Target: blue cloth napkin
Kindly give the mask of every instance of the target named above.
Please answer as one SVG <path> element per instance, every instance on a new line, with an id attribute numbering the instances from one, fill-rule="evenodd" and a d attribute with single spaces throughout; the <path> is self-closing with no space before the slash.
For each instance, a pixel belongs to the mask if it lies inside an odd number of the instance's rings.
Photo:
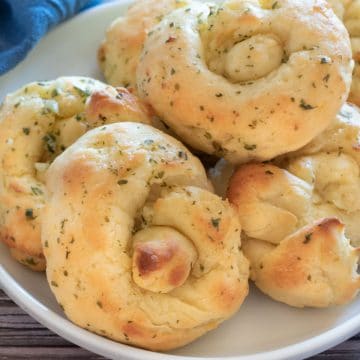
<path id="1" fill-rule="evenodd" d="M 85 8 L 98 4 L 102 0 L 0 0 L 0 76 L 17 65 L 35 45 L 52 27 L 77 13 Z"/>

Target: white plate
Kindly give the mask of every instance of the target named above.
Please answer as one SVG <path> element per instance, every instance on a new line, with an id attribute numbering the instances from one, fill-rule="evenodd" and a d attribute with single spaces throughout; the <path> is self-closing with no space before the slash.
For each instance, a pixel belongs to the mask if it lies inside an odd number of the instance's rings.
<path id="1" fill-rule="evenodd" d="M 345 340 L 360 330 L 360 300 L 359 296 L 351 305 L 323 310 L 307 309 L 295 309 L 273 301 L 252 288 L 251 293 L 237 315 L 213 331 L 191 344 L 168 354 L 153 353 L 117 343 L 93 334 L 74 325 L 66 319 L 50 291 L 43 274 L 33 273 L 11 259 L 5 246 L 0 244 L 0 284 L 12 299 L 28 313 L 43 324 L 68 340 L 92 351 L 110 358 L 133 359 L 170 359 L 176 356 L 176 359 L 205 358 L 234 358 L 244 360 L 252 359 L 261 360 L 300 359 L 320 352 Z M 96 51 L 107 25 L 127 8 L 129 1 L 119 1 L 89 10 L 55 29 L 35 48 L 23 63 L 0 79 L 0 101 L 9 92 L 30 81 L 51 79 L 64 75 L 83 75 L 101 78 L 96 62 Z"/>

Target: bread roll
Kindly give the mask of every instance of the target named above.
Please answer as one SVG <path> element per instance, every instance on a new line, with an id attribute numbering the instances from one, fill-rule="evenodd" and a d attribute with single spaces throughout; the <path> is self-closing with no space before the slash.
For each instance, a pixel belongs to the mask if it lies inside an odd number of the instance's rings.
<path id="1" fill-rule="evenodd" d="M 324 0 L 243 1 L 239 0 L 228 0 L 220 6 L 210 4 L 194 3 L 170 13 L 148 33 L 137 70 L 137 87 L 140 95 L 181 139 L 196 149 L 222 157 L 233 163 L 244 163 L 251 159 L 266 160 L 303 146 L 328 126 L 348 96 L 353 66 L 349 37 L 345 28 Z"/>
<path id="2" fill-rule="evenodd" d="M 132 123 L 120 123 L 104 126 L 88 132 L 56 159 L 48 170 L 49 199 L 43 216 L 42 237 L 47 264 L 47 278 L 53 292 L 69 318 L 81 327 L 115 340 L 153 350 L 167 350 L 186 344 L 214 328 L 237 311 L 248 291 L 248 263 L 240 249 L 240 226 L 233 207 L 208 190 L 209 184 L 201 163 L 178 141 L 149 126 Z"/>
<path id="3" fill-rule="evenodd" d="M 345 233 L 345 226 L 338 216 L 342 209 L 338 208 L 336 203 L 327 202 L 326 192 L 322 192 L 324 183 L 338 180 L 345 174 L 336 172 L 339 168 L 334 169 L 326 157 L 316 170 L 307 162 L 302 169 L 313 175 L 306 179 L 295 176 L 292 171 L 288 171 L 269 164 L 248 164 L 239 168 L 231 179 L 228 194 L 230 202 L 237 206 L 238 215 L 243 229 L 243 250 L 251 265 L 251 278 L 259 289 L 274 299 L 296 307 L 325 307 L 347 303 L 354 298 L 360 288 L 360 279 L 357 273 L 359 250 L 352 247 Z M 345 194 L 339 185 L 339 198 Z M 323 170 L 328 165 L 328 171 Z M 340 158 L 337 164 L 342 163 Z"/>

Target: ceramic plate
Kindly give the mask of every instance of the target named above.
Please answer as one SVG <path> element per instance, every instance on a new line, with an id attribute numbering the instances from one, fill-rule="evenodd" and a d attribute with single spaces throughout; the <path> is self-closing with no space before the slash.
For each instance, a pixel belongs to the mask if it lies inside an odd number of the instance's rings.
<path id="1" fill-rule="evenodd" d="M 343 341 L 360 330 L 360 297 L 347 306 L 322 310 L 310 309 L 296 309 L 273 301 L 252 287 L 250 294 L 237 314 L 218 328 L 191 344 L 175 351 L 166 354 L 154 353 L 114 342 L 91 333 L 78 327 L 67 320 L 55 300 L 47 285 L 44 274 L 33 273 L 11 259 L 5 246 L 0 244 L 0 284 L 9 296 L 22 308 L 41 323 L 68 340 L 85 348 L 109 358 L 134 359 L 171 359 L 232 358 L 242 360 L 300 359 L 318 353 Z M 130 1 L 118 1 L 89 10 L 53 30 L 30 54 L 24 62 L 0 79 L 0 102 L 6 94 L 31 81 L 52 79 L 65 75 L 84 75 L 101 79 L 96 62 L 96 51 L 108 24 L 128 7 Z"/>

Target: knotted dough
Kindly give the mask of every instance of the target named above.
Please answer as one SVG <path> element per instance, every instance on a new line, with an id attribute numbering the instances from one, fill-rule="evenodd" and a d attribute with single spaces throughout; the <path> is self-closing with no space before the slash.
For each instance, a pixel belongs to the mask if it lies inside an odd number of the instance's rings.
<path id="1" fill-rule="evenodd" d="M 154 350 L 165 350 L 184 345 L 217 326 L 237 311 L 248 291 L 248 263 L 240 249 L 240 226 L 233 207 L 210 191 L 205 172 L 200 162 L 178 141 L 149 126 L 132 123 L 120 123 L 100 127 L 87 133 L 55 160 L 48 171 L 49 200 L 43 217 L 42 238 L 47 264 L 47 278 L 53 292 L 69 318 L 78 325 L 104 336 L 123 342 Z"/>
<path id="2" fill-rule="evenodd" d="M 154 108 L 156 112 L 181 139 L 196 149 L 225 158 L 234 163 L 242 163 L 251 159 L 266 160 L 303 146 L 327 127 L 348 95 L 353 67 L 349 37 L 345 28 L 324 0 L 306 0 L 254 1 L 232 0 L 224 2 L 221 6 L 194 2 L 165 16 L 147 35 L 137 70 L 137 85 L 140 96 Z"/>
<path id="3" fill-rule="evenodd" d="M 240 168 L 234 175 L 230 182 L 228 195 L 230 201 L 237 206 L 239 218 L 244 232 L 243 241 L 243 250 L 251 265 L 251 278 L 262 291 L 274 299 L 296 307 L 323 307 L 344 304 L 352 300 L 360 288 L 360 280 L 357 270 L 359 251 L 351 246 L 349 240 L 345 235 L 345 226 L 336 216 L 333 205 L 327 205 L 314 188 L 317 187 L 288 171 L 269 164 L 248 164 Z"/>

